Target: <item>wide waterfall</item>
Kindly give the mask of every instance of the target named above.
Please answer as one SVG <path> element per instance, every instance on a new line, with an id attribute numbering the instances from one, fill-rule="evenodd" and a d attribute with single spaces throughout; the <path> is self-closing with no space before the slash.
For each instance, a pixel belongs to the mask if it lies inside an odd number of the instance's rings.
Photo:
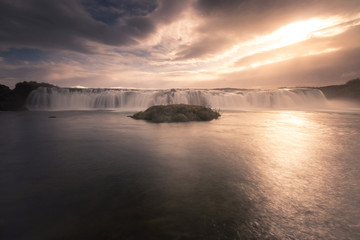
<path id="1" fill-rule="evenodd" d="M 117 109 L 121 110 L 138 109 L 145 109 L 150 106 L 154 105 L 177 104 L 181 103 L 207 106 L 221 110 L 228 109 L 237 109 L 241 110 L 254 109 L 296 109 L 323 108 L 327 106 L 327 100 L 323 93 L 318 89 L 306 88 L 283 89 L 269 90 L 252 90 L 230 89 L 208 89 L 204 90 L 184 89 L 158 90 L 120 89 L 83 89 L 61 88 L 39 88 L 31 92 L 27 100 L 27 107 L 31 110 L 80 110 L 103 109 Z"/>

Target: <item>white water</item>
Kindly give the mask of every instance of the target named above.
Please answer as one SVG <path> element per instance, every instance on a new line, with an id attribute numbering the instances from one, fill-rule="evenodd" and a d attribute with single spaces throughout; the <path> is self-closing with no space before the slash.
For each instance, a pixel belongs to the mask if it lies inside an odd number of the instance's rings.
<path id="1" fill-rule="evenodd" d="M 239 90 L 235 89 L 205 90 L 171 89 L 173 90 L 135 90 L 113 89 L 77 89 L 55 88 L 39 88 L 30 94 L 27 100 L 27 107 L 31 110 L 78 110 L 101 109 L 144 109 L 153 105 L 178 104 L 190 104 L 207 106 L 219 109 L 238 109 L 242 110 L 251 109 L 298 109 L 321 108 L 326 108 L 328 104 L 326 97 L 320 90 L 308 88 L 267 90 Z"/>

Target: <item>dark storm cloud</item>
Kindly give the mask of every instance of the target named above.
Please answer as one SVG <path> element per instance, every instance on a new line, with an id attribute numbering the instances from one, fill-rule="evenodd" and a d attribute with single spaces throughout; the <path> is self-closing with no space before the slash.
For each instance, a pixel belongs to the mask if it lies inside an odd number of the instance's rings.
<path id="1" fill-rule="evenodd" d="M 95 51 L 88 45 L 89 41 L 108 45 L 119 46 L 133 44 L 138 40 L 146 37 L 155 30 L 156 23 L 147 16 L 159 6 L 156 1 L 145 0 L 127 1 L 98 1 L 64 0 L 60 1 L 48 0 L 0 0 L 0 49 L 5 49 L 11 47 L 28 48 L 62 49 L 88 53 Z"/>
<path id="2" fill-rule="evenodd" d="M 91 15 L 95 19 L 103 22 L 107 24 L 111 24 L 116 23 L 116 20 L 121 17 L 138 16 L 146 16 L 157 8 L 158 4 L 156 0 L 134 0 L 130 1 L 126 0 L 88 0 L 83 2 L 83 4 L 86 9 Z"/>
<path id="3" fill-rule="evenodd" d="M 181 12 L 188 7 L 191 0 L 159 0 L 159 8 L 155 10 L 153 16 L 152 14 L 152 19 L 157 22 L 162 23 L 168 23 L 180 17 L 181 17 Z"/>
<path id="4" fill-rule="evenodd" d="M 213 19 L 219 23 L 214 25 L 233 29 L 237 26 L 241 26 L 246 27 L 251 26 L 255 29 L 262 29 L 261 25 L 267 25 L 271 26 L 273 22 L 277 24 L 282 23 L 282 24 L 288 19 L 297 20 L 309 17 L 337 14 L 347 14 L 356 13 L 360 10 L 359 1 L 357 0 L 319 0 L 315 1 L 311 0 L 290 0 L 286 1 L 282 0 L 224 0 L 220 1 L 212 0 L 197 0 L 194 6 L 201 15 L 208 17 L 210 22 L 204 24 L 208 27 L 216 22 L 210 21 Z M 233 20 L 240 20 L 238 21 L 230 22 Z"/>
<path id="5" fill-rule="evenodd" d="M 225 0 L 221 1 L 211 0 L 199 0 L 194 3 L 194 7 L 199 15 L 203 17 L 205 21 L 197 30 L 201 35 L 197 42 L 189 46 L 185 49 L 181 49 L 177 56 L 180 59 L 205 57 L 211 54 L 221 53 L 224 48 L 230 47 L 234 44 L 251 39 L 256 36 L 268 34 L 285 25 L 297 21 L 306 20 L 315 17 L 327 17 L 335 15 L 348 15 L 360 12 L 360 5 L 358 0 L 335 1 L 321 0 L 316 1 L 308 0 L 292 0 L 288 1 L 278 0 Z M 201 51 L 199 51 L 199 46 L 213 38 L 219 37 L 230 39 L 227 41 L 221 41 L 214 45 L 206 44 L 201 47 Z"/>
<path id="6" fill-rule="evenodd" d="M 243 6 L 246 2 L 250 2 L 251 1 L 241 0 L 224 0 L 220 1 L 216 0 L 198 0 L 195 4 L 196 8 L 203 14 L 208 15 L 212 15 L 216 14 L 223 15 L 236 11 Z M 266 0 L 264 1 L 261 2 L 267 2 Z"/>
<path id="7" fill-rule="evenodd" d="M 219 52 L 223 52 L 226 48 L 227 44 L 230 42 L 228 38 L 218 37 L 213 36 L 212 38 L 208 38 L 203 41 L 194 43 L 190 47 L 189 45 L 185 45 L 181 46 L 180 50 L 176 55 L 175 61 L 180 60 L 178 61 L 195 58 L 193 59 L 195 59 L 199 57 L 199 56 L 204 57 L 211 56 Z"/>

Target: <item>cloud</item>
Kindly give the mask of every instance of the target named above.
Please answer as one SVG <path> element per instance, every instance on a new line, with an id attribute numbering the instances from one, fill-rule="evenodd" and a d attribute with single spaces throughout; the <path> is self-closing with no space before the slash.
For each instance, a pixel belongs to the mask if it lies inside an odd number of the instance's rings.
<path id="1" fill-rule="evenodd" d="M 155 10 L 151 16 L 151 17 L 155 22 L 160 23 L 165 23 L 167 24 L 180 17 L 181 17 L 181 13 L 187 8 L 190 6 L 191 0 L 159 0 L 159 7 Z"/>
<path id="2" fill-rule="evenodd" d="M 284 1 L 278 0 L 225 0 L 221 1 L 209 0 L 136 0 L 132 1 L 118 0 L 65 0 L 61 1 L 37 0 L 0 0 L 0 49 L 17 48 L 30 48 L 68 50 L 86 53 L 98 53 L 101 45 L 119 47 L 137 45 L 158 32 L 160 27 L 182 19 L 185 11 L 192 11 L 198 20 L 198 26 L 193 32 L 193 41 L 178 46 L 174 60 L 199 59 L 208 57 L 222 52 L 233 45 L 270 32 L 287 23 L 297 20 L 309 18 L 315 15 L 350 14 L 360 11 L 359 2 L 354 0 L 342 1 L 328 1 L 322 0 L 314 2 L 309 0 Z"/>
<path id="3" fill-rule="evenodd" d="M 360 58 L 360 47 L 342 50 L 315 55 L 311 55 L 294 58 L 284 61 L 276 62 L 272 64 L 263 65 L 256 68 L 249 68 L 243 71 L 234 72 L 220 75 L 217 80 L 207 84 L 213 86 L 247 87 L 252 88 L 254 87 L 265 88 L 301 86 L 319 86 L 343 83 L 352 78 L 360 77 L 360 63 L 356 60 Z"/>
<path id="4" fill-rule="evenodd" d="M 250 66 L 260 62 L 275 61 L 284 61 L 298 57 L 318 54 L 322 52 L 327 52 L 327 50 L 344 49 L 351 49 L 355 48 L 360 47 L 360 44 L 358 40 L 356 40 L 360 38 L 360 25 L 349 28 L 351 29 L 339 35 L 331 37 L 313 37 L 305 41 L 299 42 L 285 47 L 277 48 L 247 56 L 241 58 L 234 63 L 234 67 L 239 67 Z"/>
<path id="5" fill-rule="evenodd" d="M 110 0 L 64 0 L 60 1 L 52 0 L 0 0 L 0 49 L 17 48 L 32 48 L 66 50 L 75 51 L 85 53 L 94 53 L 98 52 L 98 44 L 117 47 L 135 45 L 148 37 L 153 33 L 156 33 L 157 27 L 162 24 L 168 24 L 180 17 L 181 13 L 189 4 L 190 0 L 158 0 L 140 0 L 128 1 L 122 0 L 118 1 Z"/>
<path id="6" fill-rule="evenodd" d="M 115 24 L 117 20 L 125 17 L 140 16 L 146 16 L 155 10 L 158 6 L 157 0 L 134 0 L 130 1 L 124 0 L 89 0 L 81 2 L 85 8 L 91 15 L 95 19 L 99 21 L 103 22 L 107 24 Z"/>
<path id="7" fill-rule="evenodd" d="M 183 47 L 179 50 L 178 55 L 181 59 L 201 58 L 206 57 L 210 54 L 220 53 L 225 49 L 244 41 L 248 41 L 262 35 L 269 34 L 283 26 L 292 22 L 306 20 L 316 17 L 325 18 L 333 16 L 349 16 L 359 14 L 360 10 L 360 6 L 358 0 L 340 1 L 329 1 L 321 0 L 317 1 L 303 0 L 284 1 L 280 0 L 225 0 L 221 1 L 211 0 L 199 0 L 193 3 L 197 14 L 203 18 L 202 24 L 197 28 L 196 33 L 199 37 L 194 43 Z M 219 41 L 212 46 L 206 44 L 210 39 L 219 38 L 220 35 L 222 39 L 227 39 L 227 41 Z"/>
<path id="8" fill-rule="evenodd" d="M 316 16 L 346 15 L 359 13 L 360 8 L 357 0 L 346 0 L 348 1 L 334 0 L 330 1 L 326 0 L 320 0 L 316 1 L 308 0 L 293 0 L 289 1 L 277 0 L 225 0 L 221 1 L 211 0 L 198 0 L 194 5 L 198 13 L 208 19 L 200 29 L 204 31 L 210 28 L 221 31 L 235 30 L 242 35 L 248 31 L 252 34 L 262 35 L 270 32 L 290 22 L 302 20 Z"/>
<path id="9" fill-rule="evenodd" d="M 112 23 L 110 20 L 101 20 L 101 15 L 105 19 L 107 11 L 99 12 L 94 12 L 84 5 L 87 1 L 75 0 L 52 1 L 46 0 L 2 0 L 0 3 L 0 45 L 2 49 L 11 47 L 70 50 L 86 53 L 90 53 L 94 52 L 91 42 L 107 45 L 120 46 L 135 44 L 138 40 L 146 37 L 155 30 L 155 23 L 147 16 L 154 8 L 149 6 L 149 1 L 138 2 L 137 6 L 141 9 L 140 13 L 133 10 L 125 4 L 125 10 L 127 14 L 112 15 L 114 18 Z M 109 7 L 106 9 L 114 9 L 115 7 Z"/>
<path id="10" fill-rule="evenodd" d="M 0 0 L 0 82 L 32 80 L 50 82 L 63 86 L 81 85 L 92 87 L 103 86 L 168 87 L 221 87 L 225 82 L 229 86 L 273 86 L 292 84 L 318 82 L 322 71 L 324 78 L 329 80 L 357 74 L 359 66 L 346 58 L 355 59 L 350 50 L 358 51 L 359 27 L 360 5 L 357 0 L 338 1 L 279 0 L 134 0 Z M 334 24 L 323 29 L 313 30 L 301 36 L 284 31 L 279 39 L 273 36 L 280 30 L 290 26 L 295 34 L 302 24 L 293 24 L 297 22 L 312 23 L 314 19 L 324 21 L 333 18 L 337 20 Z M 317 64 L 313 59 L 323 62 Z"/>
<path id="11" fill-rule="evenodd" d="M 180 61 L 190 59 L 194 59 L 214 56 L 215 55 L 220 52 L 226 51 L 231 42 L 228 38 L 212 36 L 214 37 L 206 39 L 201 39 L 201 41 L 197 41 L 189 45 L 183 45 L 179 47 L 179 51 L 176 53 L 176 57 L 172 60 L 176 61 Z"/>

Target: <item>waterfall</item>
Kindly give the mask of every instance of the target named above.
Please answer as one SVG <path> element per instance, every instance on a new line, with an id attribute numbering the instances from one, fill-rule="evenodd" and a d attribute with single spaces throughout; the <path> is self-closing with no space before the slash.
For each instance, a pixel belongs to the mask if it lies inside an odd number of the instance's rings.
<path id="1" fill-rule="evenodd" d="M 321 108 L 326 107 L 327 103 L 326 98 L 320 89 L 304 88 L 265 90 L 214 89 L 198 90 L 181 89 L 161 90 L 139 90 L 117 89 L 82 89 L 60 88 L 39 88 L 31 92 L 27 100 L 27 107 L 31 110 L 80 110 L 103 109 L 145 109 L 153 105 L 178 104 L 190 104 L 207 106 L 218 109 L 238 109 L 242 110 L 251 109 L 288 109 Z"/>

